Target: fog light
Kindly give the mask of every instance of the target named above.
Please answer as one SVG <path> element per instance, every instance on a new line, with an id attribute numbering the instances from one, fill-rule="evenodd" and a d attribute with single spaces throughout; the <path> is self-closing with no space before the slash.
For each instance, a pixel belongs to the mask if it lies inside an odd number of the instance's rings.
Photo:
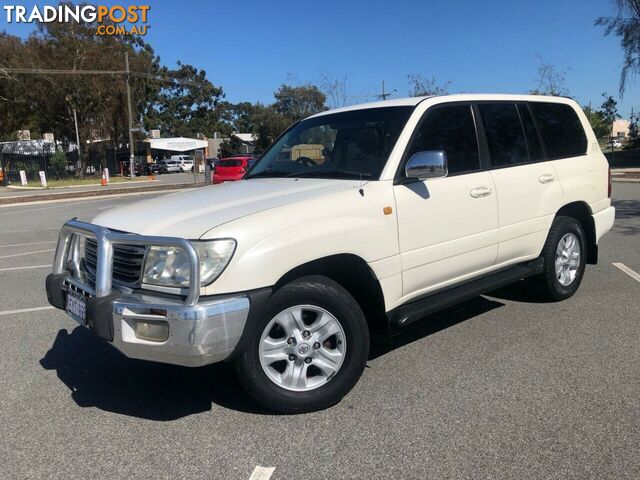
<path id="1" fill-rule="evenodd" d="M 134 323 L 134 331 L 136 338 L 149 341 L 158 342 L 163 342 L 167 340 L 169 336 L 169 326 L 167 322 L 161 321 L 153 321 L 145 320 L 147 321 L 136 320 Z"/>

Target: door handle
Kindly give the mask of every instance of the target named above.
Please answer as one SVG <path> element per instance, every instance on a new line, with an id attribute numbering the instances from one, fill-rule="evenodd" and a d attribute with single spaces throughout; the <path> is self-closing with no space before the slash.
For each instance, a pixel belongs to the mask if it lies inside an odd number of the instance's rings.
<path id="1" fill-rule="evenodd" d="M 492 188 L 487 186 L 481 186 L 483 187 L 478 187 L 471 190 L 470 193 L 471 197 L 476 198 L 480 198 L 485 197 L 491 195 L 492 191 Z"/>
<path id="2" fill-rule="evenodd" d="M 544 174 L 539 177 L 539 182 L 545 184 L 543 183 L 548 183 L 553 181 L 555 177 L 551 174 Z"/>

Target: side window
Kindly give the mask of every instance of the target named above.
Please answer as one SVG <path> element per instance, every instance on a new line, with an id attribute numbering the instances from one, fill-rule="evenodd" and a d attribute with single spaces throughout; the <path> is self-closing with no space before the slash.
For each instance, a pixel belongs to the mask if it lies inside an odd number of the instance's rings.
<path id="1" fill-rule="evenodd" d="M 409 150 L 408 158 L 416 152 L 428 150 L 444 150 L 447 154 L 449 174 L 453 174 L 474 171 L 480 169 L 479 153 L 474 121 L 470 105 L 451 105 L 447 106 L 440 106 L 426 112 L 426 116 L 418 129 Z"/>
<path id="2" fill-rule="evenodd" d="M 525 135 L 530 161 L 542 161 L 544 156 L 537 129 L 530 111 L 526 104 L 517 104 L 517 108 Z"/>
<path id="3" fill-rule="evenodd" d="M 484 126 L 487 141 L 492 165 L 497 166 L 514 165 L 529 162 L 529 156 L 525 136 L 516 105 L 511 103 L 480 103 L 479 108 Z"/>
<path id="4" fill-rule="evenodd" d="M 586 153 L 587 143 L 587 139 L 581 123 L 576 113 L 573 108 L 565 104 L 551 103 L 531 102 L 531 107 L 536 118 L 548 155 L 551 159 L 555 159 L 583 155 Z"/>

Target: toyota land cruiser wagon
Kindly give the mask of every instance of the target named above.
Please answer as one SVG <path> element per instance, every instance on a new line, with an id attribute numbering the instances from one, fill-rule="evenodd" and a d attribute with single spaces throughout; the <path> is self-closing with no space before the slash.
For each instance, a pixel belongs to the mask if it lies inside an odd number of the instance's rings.
<path id="1" fill-rule="evenodd" d="M 611 228 L 614 221 L 608 165 L 585 115 L 573 100 L 555 97 L 508 95 L 455 95 L 379 102 L 322 112 L 290 126 L 239 181 L 171 194 L 102 212 L 90 224 L 71 219 L 61 229 L 52 272 L 45 281 L 49 301 L 129 357 L 193 367 L 223 361 L 236 363 L 240 382 L 257 401 L 279 412 L 302 412 L 325 408 L 339 401 L 356 384 L 368 360 L 371 333 L 380 331 L 391 337 L 444 307 L 527 277 L 551 302 L 569 298 L 578 290 L 588 264 L 597 263 L 599 239 Z M 149 219 L 148 211 L 163 211 L 163 216 Z"/>

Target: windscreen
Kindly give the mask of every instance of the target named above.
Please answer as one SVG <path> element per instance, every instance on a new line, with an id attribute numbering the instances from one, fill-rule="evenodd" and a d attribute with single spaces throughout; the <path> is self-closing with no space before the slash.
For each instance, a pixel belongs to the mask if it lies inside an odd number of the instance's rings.
<path id="1" fill-rule="evenodd" d="M 401 106 L 364 109 L 324 115 L 304 120 L 295 125 L 279 138 L 257 163 L 245 178 L 266 177 L 309 177 L 351 179 L 355 178 L 378 179 L 399 136 L 414 108 L 413 106 Z"/>

